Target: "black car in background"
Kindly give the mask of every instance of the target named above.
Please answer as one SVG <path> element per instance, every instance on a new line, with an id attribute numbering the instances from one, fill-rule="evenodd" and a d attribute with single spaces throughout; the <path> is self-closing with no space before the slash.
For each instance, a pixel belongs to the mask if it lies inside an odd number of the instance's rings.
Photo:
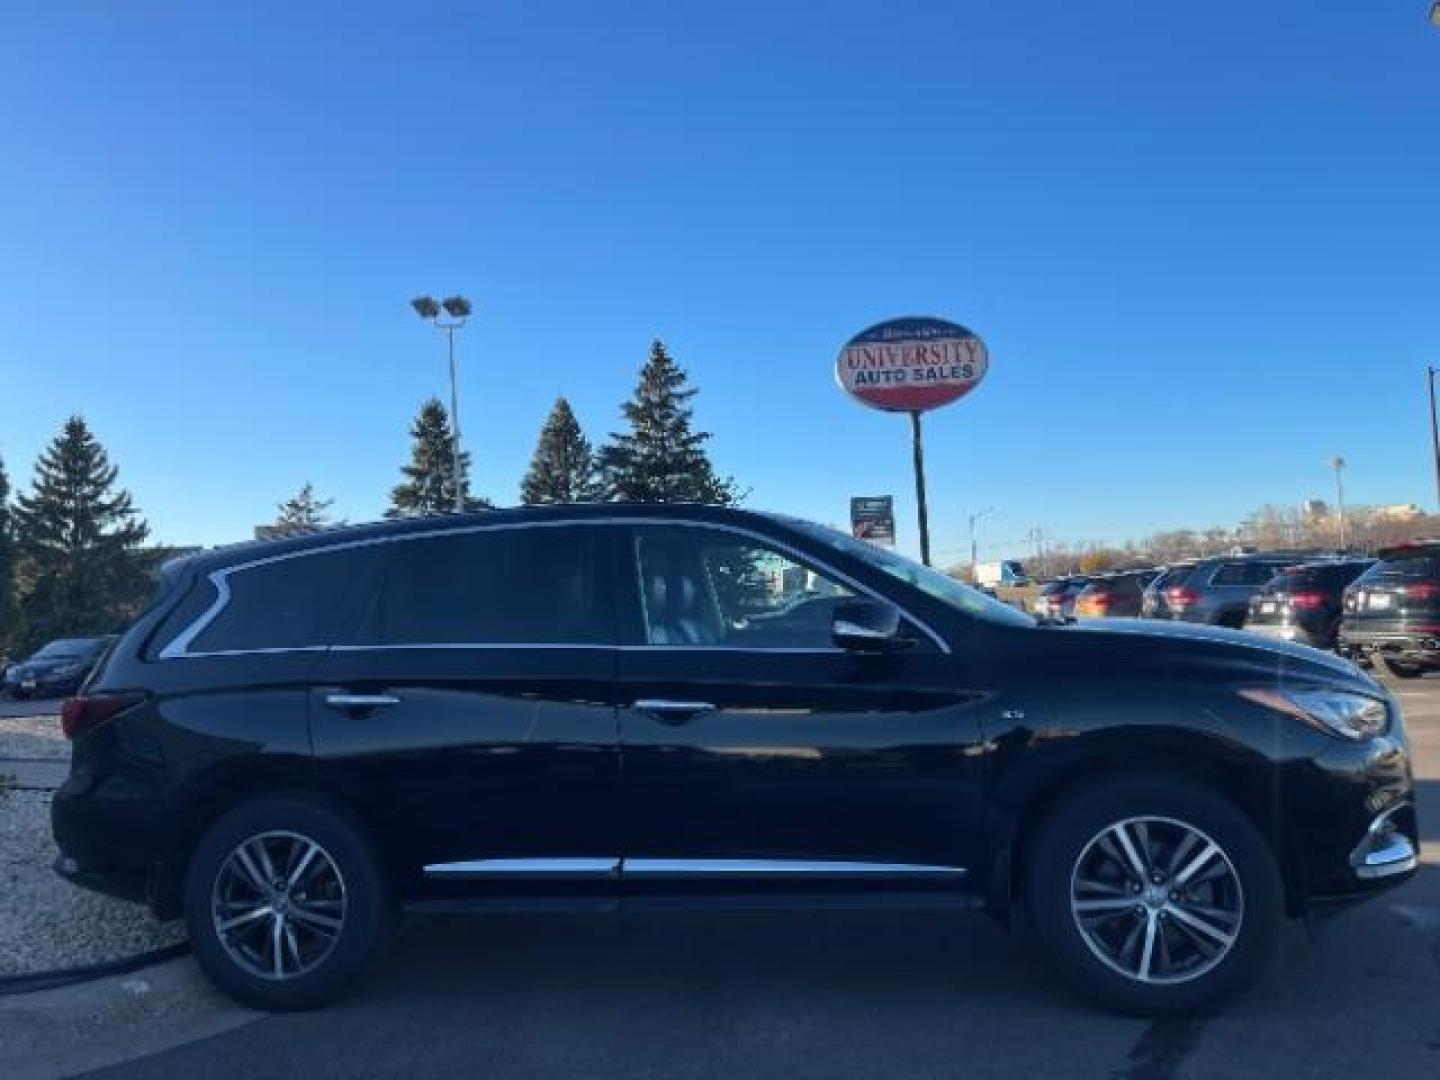
<path id="1" fill-rule="evenodd" d="M 105 651 L 117 638 L 109 636 L 66 638 L 48 643 L 27 659 L 11 664 L 3 674 L 3 692 L 14 698 L 64 697 L 77 691 Z"/>
<path id="2" fill-rule="evenodd" d="M 68 778 L 51 803 L 59 872 L 75 882 L 148 902 L 161 918 L 184 917 L 198 963 L 230 995 L 264 1009 L 306 1008 L 333 1000 L 363 971 L 405 912 L 578 911 L 770 906 L 983 908 L 1005 922 L 1022 903 L 1059 970 L 1098 1002 L 1135 1014 L 1190 1014 L 1231 997 L 1263 971 L 1285 917 L 1365 897 L 1407 878 L 1417 865 L 1417 829 L 1405 732 L 1397 704 L 1374 679 L 1341 658 L 1249 635 L 1124 619 L 1063 624 L 1035 618 L 884 549 L 793 518 L 713 507 L 594 505 L 494 511 L 387 523 L 210 552 L 168 566 L 157 596 L 62 715 L 74 749 Z"/>
<path id="3" fill-rule="evenodd" d="M 1251 599 L 1244 625 L 1245 630 L 1328 650 L 1336 649 L 1346 587 L 1376 562 L 1373 558 L 1318 561 L 1283 568 Z"/>
<path id="4" fill-rule="evenodd" d="M 1145 587 L 1159 574 L 1158 570 L 1146 569 L 1110 573 L 1094 577 L 1077 597 L 1073 611 L 1075 617 L 1136 617 L 1140 615 Z"/>
<path id="5" fill-rule="evenodd" d="M 1185 572 L 1174 574 L 1163 589 L 1164 611 L 1154 610 L 1152 617 L 1237 628 L 1243 627 L 1250 601 L 1277 572 L 1296 561 L 1296 554 L 1268 554 L 1240 555 L 1209 558 L 1197 561 Z"/>
<path id="6" fill-rule="evenodd" d="M 1354 582 L 1346 592 L 1340 634 L 1340 647 L 1343 654 L 1366 663 L 1380 659 L 1391 673 L 1400 678 L 1412 678 L 1440 668 L 1440 542 L 1408 544 L 1380 552 L 1380 560 Z"/>
<path id="7" fill-rule="evenodd" d="M 1036 602 L 1036 613 L 1047 618 L 1058 619 L 1073 617 L 1075 601 L 1091 580 L 1088 576 L 1074 575 L 1046 582 L 1040 589 Z"/>

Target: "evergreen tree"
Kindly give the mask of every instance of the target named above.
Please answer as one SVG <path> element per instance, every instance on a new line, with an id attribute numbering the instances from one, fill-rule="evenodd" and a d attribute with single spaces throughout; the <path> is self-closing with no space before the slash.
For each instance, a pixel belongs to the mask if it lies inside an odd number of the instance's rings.
<path id="1" fill-rule="evenodd" d="M 17 594 L 16 567 L 17 556 L 9 505 L 10 487 L 8 477 L 2 460 L 0 460 L 0 659 L 19 648 L 22 624 Z"/>
<path id="2" fill-rule="evenodd" d="M 606 493 L 611 500 L 643 502 L 690 502 L 729 505 L 739 500 L 733 480 L 716 476 L 703 446 L 711 435 L 691 428 L 693 410 L 689 403 L 697 391 L 688 385 L 686 372 L 669 356 L 662 341 L 653 341 L 649 358 L 642 368 L 634 396 L 622 408 L 632 430 L 626 433 L 612 433 L 610 442 L 601 450 L 600 463 Z"/>
<path id="3" fill-rule="evenodd" d="M 297 494 L 278 506 L 278 515 L 272 528 L 277 535 L 297 535 L 316 531 L 337 523 L 326 513 L 335 500 L 317 498 L 312 482 L 307 480 Z"/>
<path id="4" fill-rule="evenodd" d="M 65 635 L 112 632 L 141 607 L 151 584 L 139 546 L 150 531 L 133 506 L 129 492 L 115 487 L 118 470 L 80 416 L 72 416 L 36 463 L 31 492 L 18 498 L 13 511 L 14 533 L 22 570 L 21 602 L 29 641 L 34 643 Z"/>
<path id="5" fill-rule="evenodd" d="M 401 470 L 406 479 L 391 490 L 391 506 L 385 513 L 387 519 L 452 513 L 455 508 L 455 485 L 452 437 L 448 412 L 436 397 L 425 401 L 409 431 L 413 440 L 411 462 Z M 470 510 L 489 507 L 488 501 L 470 496 L 469 475 L 469 453 L 461 453 L 461 491 L 465 509 Z"/>
<path id="6" fill-rule="evenodd" d="M 520 487 L 521 501 L 525 504 L 561 504 L 598 501 L 601 497 L 591 445 L 585 437 L 567 399 L 559 396 L 542 428 L 532 461 Z"/>

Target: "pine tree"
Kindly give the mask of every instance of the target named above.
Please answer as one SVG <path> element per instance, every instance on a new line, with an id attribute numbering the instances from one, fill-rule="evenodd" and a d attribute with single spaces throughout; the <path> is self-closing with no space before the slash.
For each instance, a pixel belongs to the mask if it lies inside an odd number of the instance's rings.
<path id="1" fill-rule="evenodd" d="M 114 631 L 138 610 L 150 588 L 145 559 L 138 549 L 150 531 L 133 506 L 129 492 L 115 487 L 118 471 L 81 417 L 73 416 L 36 463 L 31 492 L 18 498 L 13 512 L 15 537 L 22 570 L 21 603 L 31 643 L 65 635 Z"/>
<path id="2" fill-rule="evenodd" d="M 598 501 L 601 497 L 591 445 L 584 435 L 570 405 L 564 396 L 559 396 L 542 428 L 534 456 L 520 487 L 521 501 L 525 504 L 562 504 Z"/>
<path id="3" fill-rule="evenodd" d="M 336 524 L 327 512 L 335 500 L 317 498 L 312 482 L 307 480 L 297 494 L 278 506 L 278 514 L 272 528 L 275 535 L 298 535 L 313 532 Z"/>
<path id="4" fill-rule="evenodd" d="M 22 629 L 22 623 L 17 595 L 16 568 L 17 556 L 9 503 L 10 487 L 8 477 L 2 460 L 0 460 L 0 658 L 7 656 L 19 648 Z"/>
<path id="5" fill-rule="evenodd" d="M 391 490 L 391 507 L 384 513 L 387 518 L 412 517 L 451 513 L 455 508 L 455 483 L 452 438 L 448 412 L 436 397 L 425 401 L 410 430 L 413 442 L 411 462 L 401 470 L 406 479 Z M 461 491 L 465 509 L 470 510 L 489 507 L 488 501 L 470 496 L 468 453 L 461 453 Z"/>
<path id="6" fill-rule="evenodd" d="M 601 450 L 600 462 L 606 493 L 611 500 L 643 502 L 690 502 L 729 505 L 739 500 L 733 479 L 717 477 L 703 447 L 711 435 L 691 428 L 693 410 L 689 403 L 698 390 L 688 385 L 686 372 L 670 357 L 661 341 L 653 341 L 649 358 L 642 368 L 634 396 L 622 408 L 632 430 L 611 435 L 611 441 Z"/>

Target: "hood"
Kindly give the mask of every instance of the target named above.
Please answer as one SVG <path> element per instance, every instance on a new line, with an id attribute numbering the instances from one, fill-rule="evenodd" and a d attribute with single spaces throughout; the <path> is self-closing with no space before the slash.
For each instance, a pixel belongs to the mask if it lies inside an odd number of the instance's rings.
<path id="1" fill-rule="evenodd" d="M 1120 650 L 1134 649 L 1137 661 L 1145 654 L 1158 654 L 1172 660 L 1187 657 L 1212 663 L 1227 661 L 1253 668 L 1260 666 L 1276 669 L 1279 679 L 1344 684 L 1381 697 L 1386 693 L 1374 679 L 1351 662 L 1335 654 L 1306 646 L 1227 628 L 1163 620 L 1114 618 L 1110 619 L 1083 619 L 1059 628 L 1060 634 L 1087 638 L 1098 645 L 1107 641 Z"/>

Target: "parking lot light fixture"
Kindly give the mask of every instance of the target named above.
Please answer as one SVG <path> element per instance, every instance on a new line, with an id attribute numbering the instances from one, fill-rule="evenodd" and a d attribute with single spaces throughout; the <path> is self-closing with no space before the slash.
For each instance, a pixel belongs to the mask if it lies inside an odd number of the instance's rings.
<path id="1" fill-rule="evenodd" d="M 968 516 L 971 553 L 971 572 L 972 584 L 978 584 L 978 548 L 976 527 L 979 520 L 994 512 L 995 507 L 991 506 Z"/>
<path id="2" fill-rule="evenodd" d="M 1334 455 L 1329 462 L 1335 473 L 1339 543 L 1339 550 L 1343 552 L 1346 548 L 1346 520 L 1343 483 L 1342 473 L 1346 466 L 1346 461 L 1341 455 Z"/>
<path id="3" fill-rule="evenodd" d="M 454 508 L 456 513 L 464 512 L 464 504 L 460 422 L 458 411 L 458 397 L 454 343 L 455 334 L 465 323 L 472 311 L 471 302 L 457 293 L 439 302 L 427 295 L 411 300 L 411 306 L 421 318 L 431 322 L 446 335 L 450 382 L 453 474 L 454 482 Z M 451 321 L 442 321 L 440 317 L 442 308 Z"/>

